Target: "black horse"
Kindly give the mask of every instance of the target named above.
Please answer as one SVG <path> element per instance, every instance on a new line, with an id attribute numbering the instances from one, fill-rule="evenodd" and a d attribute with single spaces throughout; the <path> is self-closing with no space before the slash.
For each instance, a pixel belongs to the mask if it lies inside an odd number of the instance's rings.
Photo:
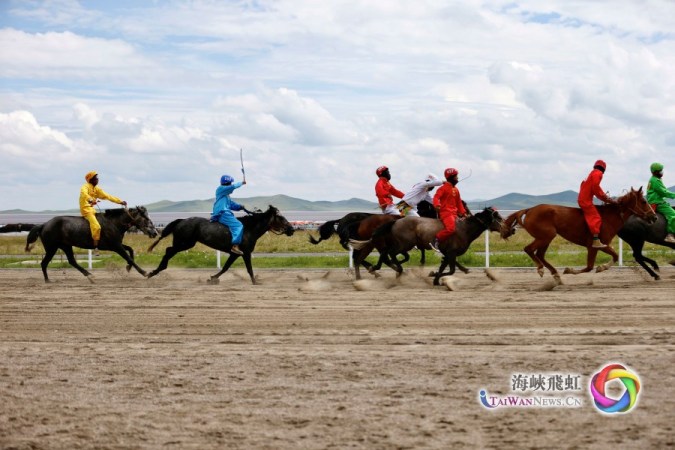
<path id="1" fill-rule="evenodd" d="M 3 226 L 0 226 L 0 233 L 9 233 L 16 232 L 29 231 L 35 227 L 35 224 L 27 224 L 19 223 L 17 224 L 7 224 Z"/>
<path id="2" fill-rule="evenodd" d="M 664 242 L 664 240 L 667 235 L 667 226 L 666 221 L 663 215 L 657 213 L 657 220 L 652 225 L 634 215 L 628 218 L 618 233 L 620 238 L 630 245 L 635 259 L 655 280 L 659 280 L 660 276 L 654 271 L 659 272 L 659 266 L 655 261 L 643 255 L 642 252 L 645 242 L 653 243 L 675 249 L 675 244 Z M 645 263 L 649 263 L 652 267 L 651 268 Z"/>
<path id="3" fill-rule="evenodd" d="M 214 249 L 230 253 L 229 257 L 221 271 L 210 277 L 209 283 L 217 284 L 220 276 L 226 272 L 239 255 L 231 252 L 231 234 L 229 228 L 217 222 L 211 222 L 207 219 L 199 217 L 190 217 L 192 218 L 174 220 L 165 227 L 160 237 L 150 246 L 149 251 L 152 251 L 159 242 L 166 237 L 173 234 L 172 246 L 166 248 L 165 254 L 157 268 L 148 274 L 149 279 L 167 268 L 169 260 L 178 253 L 192 248 L 199 242 Z M 246 268 L 253 284 L 256 284 L 251 263 L 251 255 L 259 238 L 268 231 L 278 234 L 292 235 L 295 231 L 286 218 L 281 215 L 278 209 L 270 205 L 266 212 L 258 212 L 239 218 L 244 227 L 242 241 L 239 246 L 242 252 Z"/>
<path id="4" fill-rule="evenodd" d="M 49 282 L 46 268 L 59 248 L 64 252 L 70 265 L 76 268 L 93 283 L 92 274 L 78 264 L 73 253 L 73 246 L 88 249 L 94 249 L 94 244 L 88 221 L 82 217 L 70 216 L 57 216 L 45 223 L 34 227 L 29 231 L 25 250 L 29 252 L 39 237 L 45 250 L 45 255 L 41 263 L 45 282 Z M 123 208 L 106 210 L 105 213 L 97 213 L 96 216 L 101 226 L 101 238 L 97 247 L 101 250 L 110 250 L 121 256 L 127 263 L 127 272 L 133 267 L 144 277 L 147 273 L 134 262 L 134 253 L 132 248 L 122 243 L 124 235 L 130 228 L 134 227 L 151 237 L 157 236 L 157 232 L 144 206 L 129 209 Z"/>

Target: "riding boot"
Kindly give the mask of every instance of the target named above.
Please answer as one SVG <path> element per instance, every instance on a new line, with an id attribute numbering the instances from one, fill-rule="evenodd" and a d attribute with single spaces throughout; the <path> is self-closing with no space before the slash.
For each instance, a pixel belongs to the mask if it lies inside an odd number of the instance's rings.
<path id="1" fill-rule="evenodd" d="M 601 242 L 597 234 L 593 236 L 593 240 L 592 247 L 595 248 L 604 248 L 608 246 Z"/>
<path id="2" fill-rule="evenodd" d="M 434 238 L 434 240 L 429 244 L 433 250 L 439 253 L 440 253 L 439 246 L 440 244 L 438 238 Z"/>
<path id="3" fill-rule="evenodd" d="M 243 253 L 237 244 L 236 244 L 231 247 L 231 251 L 229 252 L 239 255 L 243 255 Z"/>
<path id="4" fill-rule="evenodd" d="M 669 233 L 664 240 L 664 242 L 671 243 L 675 243 L 675 236 L 673 233 Z"/>
<path id="5" fill-rule="evenodd" d="M 95 256 L 97 257 L 101 255 L 100 254 L 98 247 L 98 242 L 100 242 L 96 240 L 94 241 L 93 256 Z"/>

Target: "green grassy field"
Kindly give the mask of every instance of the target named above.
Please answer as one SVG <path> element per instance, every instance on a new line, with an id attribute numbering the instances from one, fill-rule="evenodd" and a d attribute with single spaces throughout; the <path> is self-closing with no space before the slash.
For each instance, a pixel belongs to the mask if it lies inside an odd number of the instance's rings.
<path id="1" fill-rule="evenodd" d="M 297 231 L 292 237 L 280 236 L 268 233 L 259 240 L 254 255 L 254 266 L 261 268 L 344 268 L 348 266 L 348 254 L 339 244 L 337 237 L 313 246 L 307 238 L 312 231 Z M 496 233 L 490 234 L 490 267 L 533 267 L 533 263 L 521 249 L 532 240 L 526 232 L 520 230 L 506 242 Z M 30 254 L 24 252 L 26 236 L 0 236 L 0 264 L 1 268 L 37 267 L 44 253 L 39 241 Z M 547 253 L 547 258 L 556 267 L 580 267 L 585 265 L 586 253 L 584 249 L 556 237 Z M 171 238 L 164 239 L 150 254 L 147 249 L 153 241 L 146 236 L 133 234 L 126 236 L 125 243 L 135 249 L 137 262 L 144 268 L 152 268 L 158 265 L 166 247 L 171 244 Z M 169 262 L 169 267 L 206 268 L 216 267 L 216 251 L 199 244 L 193 248 L 177 255 Z M 483 267 L 485 263 L 485 240 L 483 235 L 475 240 L 468 252 L 458 260 L 467 267 Z M 647 244 L 644 253 L 661 264 L 673 259 L 673 251 L 665 247 Z M 121 267 L 126 264 L 120 257 L 110 252 L 101 252 L 103 256 L 94 263 L 94 267 Z M 65 256 L 59 251 L 53 261 L 54 267 L 68 266 Z M 427 251 L 427 265 L 432 266 L 439 264 L 440 260 L 435 252 Z M 630 247 L 624 244 L 623 260 L 627 264 L 633 260 Z M 411 265 L 419 264 L 420 252 L 414 250 L 411 254 Z M 611 260 L 607 254 L 599 253 L 597 263 L 603 263 Z M 75 249 L 78 259 L 86 258 L 87 250 Z M 233 267 L 244 267 L 240 258 Z M 612 244 L 618 251 L 618 242 L 616 238 Z M 280 254 L 276 256 L 256 256 L 261 254 Z M 376 256 L 370 256 L 368 260 L 375 262 Z M 222 254 L 221 262 L 225 261 L 227 255 Z"/>

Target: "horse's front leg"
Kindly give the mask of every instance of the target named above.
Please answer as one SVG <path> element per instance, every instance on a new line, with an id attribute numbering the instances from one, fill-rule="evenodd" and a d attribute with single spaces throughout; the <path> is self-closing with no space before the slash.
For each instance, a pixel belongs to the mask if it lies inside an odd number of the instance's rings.
<path id="1" fill-rule="evenodd" d="M 231 253 L 227 260 L 223 266 L 223 267 L 217 274 L 213 275 L 206 281 L 210 284 L 219 284 L 219 277 L 228 270 L 233 263 L 239 256 L 238 254 Z M 247 266 L 249 270 L 250 260 Z M 248 273 L 252 274 L 252 268 Z M 250 259 L 250 254 L 249 257 Z M 255 280 L 254 283 L 255 285 Z"/>
<path id="2" fill-rule="evenodd" d="M 567 268 L 564 270 L 564 274 L 573 274 L 573 275 L 590 272 L 594 267 L 595 262 L 597 255 L 599 249 L 589 246 L 587 248 L 587 263 L 585 268 L 579 269 Z"/>
<path id="3" fill-rule="evenodd" d="M 120 243 L 112 246 L 109 248 L 120 256 L 126 261 L 128 265 L 133 266 L 142 276 L 147 277 L 148 275 L 145 270 L 138 266 L 135 262 L 129 255 L 122 244 Z"/>
<path id="4" fill-rule="evenodd" d="M 79 271 L 85 276 L 86 276 L 91 283 L 94 283 L 91 273 L 78 264 L 73 251 L 72 247 L 62 247 L 62 249 L 65 254 L 70 265 L 74 267 Z"/>
<path id="5" fill-rule="evenodd" d="M 426 259 L 426 252 L 424 248 L 420 248 L 421 255 L 420 258 L 420 265 L 423 266 L 425 265 Z"/>
<path id="6" fill-rule="evenodd" d="M 461 271 L 466 274 L 467 274 L 471 271 L 470 270 L 457 261 L 455 261 L 455 266 Z"/>
<path id="7" fill-rule="evenodd" d="M 448 261 L 447 257 L 443 257 L 438 270 L 435 275 L 434 278 L 433 284 L 437 286 L 440 285 L 439 281 L 441 277 L 442 275 L 443 277 L 443 272 L 447 266 L 448 265 Z"/>
<path id="8" fill-rule="evenodd" d="M 127 252 L 132 260 L 135 260 L 135 257 L 133 248 L 127 245 L 123 244 L 122 245 L 123 247 Z M 132 267 L 131 265 L 127 265 L 126 268 L 127 272 L 131 272 L 130 271 Z"/>
<path id="9" fill-rule="evenodd" d="M 599 249 L 613 258 L 610 262 L 600 265 L 596 268 L 596 272 L 599 273 L 604 271 L 610 268 L 610 267 L 618 262 L 618 255 L 614 249 L 611 246 L 607 245 L 607 247 Z M 594 265 L 594 260 L 593 263 Z"/>

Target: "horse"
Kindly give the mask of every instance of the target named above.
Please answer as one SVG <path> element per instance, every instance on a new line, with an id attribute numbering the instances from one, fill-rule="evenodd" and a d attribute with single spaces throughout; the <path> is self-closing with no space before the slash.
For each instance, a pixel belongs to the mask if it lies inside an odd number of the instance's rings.
<path id="1" fill-rule="evenodd" d="M 642 251 L 645 242 L 653 243 L 675 249 L 675 244 L 666 242 L 664 240 L 667 234 L 667 222 L 662 214 L 656 213 L 657 218 L 655 222 L 650 224 L 633 216 L 629 217 L 619 231 L 617 235 L 631 247 L 635 260 L 656 280 L 660 280 L 660 276 L 654 271 L 659 272 L 659 266 L 655 261 L 643 255 Z M 652 268 L 648 267 L 646 263 L 649 263 Z M 670 264 L 675 264 L 675 261 Z"/>
<path id="2" fill-rule="evenodd" d="M 382 260 L 391 259 L 396 266 L 397 276 L 400 276 L 403 270 L 401 264 L 406 261 L 396 261 L 395 254 L 406 253 L 414 247 L 422 247 L 428 244 L 444 226 L 440 220 L 427 218 L 407 217 L 398 221 L 385 224 L 374 232 L 369 245 L 375 245 L 381 255 L 381 261 L 373 268 L 378 268 Z M 493 207 L 486 207 L 483 211 L 458 221 L 456 231 L 450 238 L 440 244 L 439 249 L 443 257 L 439 269 L 434 275 L 434 285 L 438 285 L 441 276 L 454 274 L 456 267 L 465 273 L 470 271 L 457 261 L 457 257 L 463 255 L 467 250 L 472 242 L 476 239 L 485 231 L 501 231 L 503 219 L 499 213 Z M 369 241 L 349 241 L 355 248 L 367 246 Z M 443 272 L 449 265 L 449 273 Z"/>
<path id="3" fill-rule="evenodd" d="M 159 242 L 170 235 L 173 235 L 172 246 L 167 247 L 159 266 L 148 274 L 149 279 L 167 268 L 169 260 L 178 253 L 192 248 L 199 242 L 211 248 L 230 253 L 229 257 L 220 272 L 211 276 L 209 280 L 209 284 L 218 284 L 218 278 L 229 269 L 232 264 L 240 255 L 231 252 L 231 234 L 229 228 L 217 222 L 210 222 L 207 218 L 195 217 L 174 220 L 165 227 L 160 237 L 149 247 L 148 251 L 152 251 Z M 243 253 L 242 257 L 245 263 L 247 271 L 253 284 L 257 284 L 253 272 L 251 262 L 251 255 L 259 238 L 268 231 L 278 234 L 293 235 L 294 229 L 285 217 L 281 215 L 278 209 L 271 205 L 265 212 L 255 212 L 243 217 L 238 218 L 244 226 L 242 241 L 239 247 Z"/>
<path id="4" fill-rule="evenodd" d="M 18 223 L 16 224 L 7 224 L 3 226 L 0 226 L 0 233 L 9 233 L 16 232 L 29 231 L 35 227 L 35 224 L 30 224 Z"/>
<path id="5" fill-rule="evenodd" d="M 560 276 L 556 269 L 545 259 L 545 254 L 552 240 L 558 235 L 573 243 L 587 248 L 587 266 L 580 270 L 566 268 L 563 274 L 577 274 L 592 271 L 598 250 L 608 254 L 612 257 L 612 262 L 598 266 L 596 272 L 602 272 L 618 261 L 618 256 L 614 249 L 609 245 L 603 248 L 596 248 L 592 246 L 593 237 L 585 221 L 582 210 L 578 208 L 547 204 L 541 204 L 530 208 L 520 210 L 507 217 L 501 236 L 505 239 L 515 232 L 514 228 L 516 224 L 525 229 L 535 239 L 523 249 L 536 264 L 538 274 L 543 277 L 544 267 L 548 268 L 557 283 L 562 284 Z M 617 204 L 603 205 L 597 207 L 602 219 L 602 228 L 599 236 L 602 242 L 610 242 L 617 234 L 628 218 L 634 215 L 649 222 L 656 221 L 656 215 L 644 198 L 641 186 L 638 191 L 631 188 L 629 192 L 617 198 Z"/>
<path id="6" fill-rule="evenodd" d="M 29 231 L 25 251 L 30 252 L 39 236 L 45 250 L 45 255 L 41 263 L 42 270 L 45 282 L 50 282 L 47 273 L 47 266 L 59 248 L 64 252 L 70 265 L 76 268 L 93 283 L 93 275 L 78 264 L 73 253 L 72 246 L 88 249 L 94 249 L 94 244 L 89 223 L 85 218 L 73 216 L 57 216 L 43 224 L 35 226 Z M 113 251 L 122 257 L 127 263 L 127 272 L 133 267 L 142 275 L 146 277 L 146 272 L 134 262 L 134 253 L 132 248 L 122 243 L 124 235 L 130 228 L 135 227 L 152 238 L 156 237 L 158 233 L 148 215 L 147 209 L 141 205 L 134 208 L 120 208 L 107 210 L 103 213 L 97 213 L 96 217 L 101 227 L 101 238 L 98 245 L 98 249 Z"/>

